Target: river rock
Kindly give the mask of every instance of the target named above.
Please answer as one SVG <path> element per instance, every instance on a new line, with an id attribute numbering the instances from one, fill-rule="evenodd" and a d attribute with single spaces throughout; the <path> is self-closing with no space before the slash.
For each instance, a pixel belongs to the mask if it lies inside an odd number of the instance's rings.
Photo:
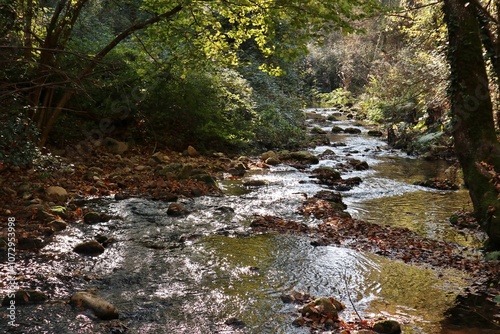
<path id="1" fill-rule="evenodd" d="M 232 327 L 236 329 L 241 329 L 247 326 L 246 323 L 239 319 L 234 317 L 230 318 L 225 321 L 225 324 Z"/>
<path id="2" fill-rule="evenodd" d="M 190 157 L 196 157 L 200 156 L 200 154 L 194 147 L 190 145 L 189 147 L 188 145 L 187 152 Z"/>
<path id="3" fill-rule="evenodd" d="M 344 204 L 342 200 L 342 196 L 339 192 L 335 192 L 326 190 L 322 190 L 317 193 L 313 196 L 316 198 L 322 199 L 331 202 L 341 204 L 344 208 L 344 210 L 348 206 Z"/>
<path id="4" fill-rule="evenodd" d="M 337 181 L 332 184 L 331 183 L 332 188 L 338 191 L 348 191 L 350 190 L 355 186 L 359 185 L 362 181 L 363 180 L 359 177 L 352 177 L 354 178 L 342 179 Z"/>
<path id="5" fill-rule="evenodd" d="M 36 290 L 17 290 L 14 295 L 13 298 L 9 298 L 9 295 L 5 296 L 2 302 L 2 306 L 10 306 L 11 304 L 20 305 L 33 304 L 38 303 L 42 303 L 48 300 L 48 296 L 44 293 Z"/>
<path id="6" fill-rule="evenodd" d="M 384 135 L 383 134 L 381 131 L 377 130 L 370 130 L 367 132 L 368 136 L 376 137 L 380 137 Z"/>
<path id="7" fill-rule="evenodd" d="M 338 126 L 333 126 L 331 130 L 332 133 L 339 133 L 344 131 L 343 128 L 342 128 Z"/>
<path id="8" fill-rule="evenodd" d="M 244 162 L 239 161 L 237 162 L 236 162 L 234 166 L 228 170 L 229 173 L 234 176 L 244 176 L 248 168 Z"/>
<path id="9" fill-rule="evenodd" d="M 266 165 L 267 164 L 273 166 L 279 165 L 281 162 L 278 157 L 270 157 L 265 160 Z"/>
<path id="10" fill-rule="evenodd" d="M 184 205 L 181 203 L 175 202 L 170 204 L 167 210 L 167 215 L 174 216 L 178 216 L 187 215 L 189 212 L 185 205 Z"/>
<path id="11" fill-rule="evenodd" d="M 324 297 L 320 297 L 309 303 L 303 306 L 300 310 L 303 317 L 310 318 L 314 320 L 317 318 L 324 318 L 334 320 L 338 320 L 338 311 L 341 311 L 335 305 L 341 306 L 342 304 L 333 298 Z"/>
<path id="12" fill-rule="evenodd" d="M 105 137 L 102 142 L 103 146 L 107 148 L 111 153 L 120 155 L 127 151 L 129 148 L 128 144 L 124 142 L 119 141 L 110 137 Z"/>
<path id="13" fill-rule="evenodd" d="M 373 326 L 373 330 L 378 333 L 385 334 L 400 334 L 401 332 L 401 327 L 399 323 L 397 321 L 393 320 L 381 320 L 376 322 Z"/>
<path id="14" fill-rule="evenodd" d="M 73 249 L 73 251 L 81 255 L 87 255 L 94 256 L 99 255 L 103 253 L 105 249 L 104 248 L 97 240 L 91 240 L 89 241 L 83 242 L 76 245 Z"/>
<path id="15" fill-rule="evenodd" d="M 18 241 L 17 248 L 25 250 L 34 250 L 43 248 L 45 246 L 44 242 L 41 238 L 33 236 L 25 236 L 27 237 L 20 236 L 19 238 L 18 236 Z"/>
<path id="16" fill-rule="evenodd" d="M 194 169 L 193 165 L 189 164 L 184 164 L 177 175 L 177 178 L 180 179 L 187 179 L 191 176 Z"/>
<path id="17" fill-rule="evenodd" d="M 348 127 L 343 130 L 345 133 L 352 134 L 358 134 L 362 132 L 359 128 L 349 127 Z"/>
<path id="18" fill-rule="evenodd" d="M 288 303 L 303 304 L 307 301 L 311 300 L 311 296 L 309 293 L 297 291 L 293 290 L 290 294 L 285 294 L 280 296 L 280 300 L 281 299 L 283 303 Z"/>
<path id="19" fill-rule="evenodd" d="M 60 219 L 56 219 L 48 223 L 48 225 L 54 232 L 58 232 L 66 229 L 67 228 L 67 224 L 64 220 Z"/>
<path id="20" fill-rule="evenodd" d="M 294 160 L 297 160 L 302 162 L 306 162 L 312 164 L 318 164 L 319 162 L 319 158 L 310 152 L 308 151 L 295 151 L 297 152 L 292 152 L 288 154 L 287 153 L 287 158 Z"/>
<path id="21" fill-rule="evenodd" d="M 327 132 L 319 127 L 316 126 L 311 129 L 311 133 L 316 134 L 326 134 Z"/>
<path id="22" fill-rule="evenodd" d="M 366 161 L 362 161 L 355 159 L 350 159 L 348 162 L 349 164 L 354 170 L 359 171 L 365 170 L 369 169 L 369 166 L 367 162 Z"/>
<path id="23" fill-rule="evenodd" d="M 278 159 L 278 154 L 275 152 L 271 150 L 272 151 L 269 151 L 262 153 L 260 158 L 262 161 L 266 161 L 267 159 L 272 158 Z"/>
<path id="24" fill-rule="evenodd" d="M 150 159 L 151 160 L 155 162 L 155 166 L 157 164 L 160 164 L 164 162 L 164 157 L 162 153 L 161 152 L 157 152 L 153 154 Z"/>
<path id="25" fill-rule="evenodd" d="M 244 186 L 257 187 L 263 186 L 267 185 L 268 182 L 265 180 L 248 180 L 243 183 Z"/>
<path id="26" fill-rule="evenodd" d="M 59 186 L 51 186 L 46 189 L 46 194 L 49 199 L 54 201 L 57 202 L 66 202 L 68 195 L 67 191 L 63 188 Z"/>
<path id="27" fill-rule="evenodd" d="M 95 224 L 100 222 L 101 220 L 101 214 L 100 214 L 96 212 L 92 211 L 87 213 L 86 213 L 83 218 L 85 223 L 90 224 Z"/>
<path id="28" fill-rule="evenodd" d="M 333 181 L 340 180 L 341 178 L 340 172 L 330 167 L 325 166 L 314 169 L 312 172 L 312 177 L 318 178 L 321 183 L 328 184 L 332 183 Z"/>
<path id="29" fill-rule="evenodd" d="M 191 178 L 199 181 L 204 183 L 209 186 L 212 187 L 218 188 L 219 187 L 217 181 L 210 175 L 206 172 L 201 171 L 191 176 Z"/>
<path id="30" fill-rule="evenodd" d="M 70 304 L 77 307 L 90 310 L 100 319 L 105 320 L 116 319 L 119 317 L 119 313 L 116 307 L 107 301 L 88 292 L 82 291 L 73 294 L 70 300 Z"/>
<path id="31" fill-rule="evenodd" d="M 337 156 L 335 152 L 329 148 L 322 153 L 320 155 L 321 158 L 327 160 L 333 160 Z"/>

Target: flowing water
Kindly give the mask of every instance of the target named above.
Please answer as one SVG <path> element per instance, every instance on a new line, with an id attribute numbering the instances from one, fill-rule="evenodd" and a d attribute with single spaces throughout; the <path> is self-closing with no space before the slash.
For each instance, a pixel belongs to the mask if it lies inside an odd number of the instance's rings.
<path id="1" fill-rule="evenodd" d="M 112 323 L 93 319 L 91 314 L 79 312 L 62 302 L 78 289 L 92 289 L 119 308 L 121 321 L 130 333 L 309 333 L 310 329 L 293 327 L 292 321 L 297 316 L 295 306 L 281 302 L 280 296 L 295 290 L 306 291 L 316 296 L 335 296 L 346 303 L 347 309 L 340 315 L 345 319 L 355 319 L 355 310 L 368 317 L 374 314 L 388 317 L 395 316 L 404 323 L 404 333 L 439 333 L 444 311 L 452 305 L 457 294 L 470 283 L 463 272 L 451 270 L 436 272 L 425 268 L 408 265 L 371 254 L 335 246 L 312 247 L 308 238 L 272 233 L 254 235 L 248 227 L 254 216 L 268 214 L 311 224 L 317 223 L 314 218 L 305 218 L 296 212 L 305 197 L 324 189 L 312 180 L 307 172 L 287 166 L 277 166 L 269 169 L 253 170 L 242 180 L 227 180 L 220 182 L 226 196 L 180 200 L 193 212 L 185 217 L 171 217 L 166 214 L 168 203 L 136 198 L 119 201 L 106 198 L 88 202 L 89 207 L 115 215 L 115 219 L 95 225 L 76 224 L 60 234 L 38 254 L 19 260 L 17 269 L 23 288 L 36 288 L 49 294 L 52 302 L 43 305 L 18 307 L 17 314 L 18 327 L 8 329 L 13 333 L 123 333 L 125 328 Z M 342 194 L 351 216 L 372 222 L 409 228 L 426 237 L 456 242 L 464 246 L 477 246 L 479 240 L 457 232 L 446 222 L 449 215 L 457 209 L 471 209 L 466 191 L 438 191 L 416 186 L 412 182 L 442 175 L 448 164 L 421 160 L 388 149 L 383 141 L 366 135 L 366 128 L 357 126 L 363 131 L 358 135 L 330 134 L 331 143 L 343 142 L 345 146 L 318 146 L 312 151 L 319 155 L 329 148 L 336 153 L 333 160 L 321 160 L 320 165 L 339 167 L 339 161 L 354 158 L 368 162 L 370 170 L 347 172 L 343 177 L 361 176 L 363 183 Z M 97 233 L 117 240 L 99 257 L 83 257 L 71 252 L 76 243 L 93 238 Z M 261 187 L 244 186 L 243 180 L 266 180 L 266 185 Z M 247 324 L 243 328 L 227 325 L 225 320 L 235 317 Z M 356 126 L 352 120 L 334 122 L 341 127 Z M 329 131 L 333 123 L 322 123 L 321 127 Z M 0 329 L 5 329 L 6 319 L 1 319 Z"/>

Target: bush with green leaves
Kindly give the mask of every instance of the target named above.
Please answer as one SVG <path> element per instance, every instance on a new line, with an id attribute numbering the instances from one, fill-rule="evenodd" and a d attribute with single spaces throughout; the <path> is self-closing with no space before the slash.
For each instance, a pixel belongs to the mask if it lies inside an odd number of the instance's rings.
<path id="1" fill-rule="evenodd" d="M 167 75 L 163 78 L 159 77 L 145 90 L 145 97 L 138 107 L 145 120 L 148 129 L 157 139 L 159 144 L 177 150 L 185 149 L 189 144 L 200 149 L 223 150 L 233 150 L 246 146 L 248 142 L 254 139 L 255 114 L 251 88 L 246 81 L 237 72 L 226 69 L 221 69 L 216 72 L 208 72 L 190 73 L 183 78 L 177 78 Z"/>
<path id="2" fill-rule="evenodd" d="M 251 84 L 256 105 L 255 109 L 259 120 L 258 125 L 255 130 L 257 140 L 254 144 L 254 148 L 261 149 L 276 149 L 283 148 L 290 149 L 295 148 L 303 144 L 305 133 L 303 128 L 304 122 L 304 102 L 300 97 L 301 88 L 300 75 L 291 67 L 285 68 L 286 72 L 280 76 L 273 76 L 263 72 L 252 69 L 252 65 L 242 70 L 245 76 Z"/>
<path id="3" fill-rule="evenodd" d="M 328 93 L 321 93 L 317 94 L 316 98 L 319 102 L 320 107 L 325 107 L 325 108 L 338 106 L 345 105 L 350 103 L 354 103 L 354 100 L 352 96 L 351 92 L 344 88 L 338 88 Z"/>
<path id="4" fill-rule="evenodd" d="M 38 132 L 35 126 L 23 111 L 4 111 L 0 116 L 0 163 L 15 166 L 24 166 L 32 164 L 35 159 L 41 154 L 35 145 L 38 137 Z"/>

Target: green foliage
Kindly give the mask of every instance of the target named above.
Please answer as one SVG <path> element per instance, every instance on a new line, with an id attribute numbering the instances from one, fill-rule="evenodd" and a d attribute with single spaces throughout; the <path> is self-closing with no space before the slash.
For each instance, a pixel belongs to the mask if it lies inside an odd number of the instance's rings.
<path id="1" fill-rule="evenodd" d="M 279 148 L 293 148 L 302 143 L 305 137 L 305 133 L 302 127 L 304 123 L 304 101 L 299 97 L 302 89 L 299 73 L 294 70 L 293 66 L 283 67 L 286 71 L 286 74 L 277 77 L 257 70 L 251 64 L 243 69 L 243 73 L 251 84 L 253 88 L 256 105 L 256 112 L 259 117 L 259 122 L 255 129 L 258 148 L 274 149 Z"/>
<path id="2" fill-rule="evenodd" d="M 256 115 L 253 110 L 252 91 L 247 82 L 236 72 L 226 69 L 222 69 L 216 72 L 208 73 L 190 73 L 183 79 L 157 79 L 146 91 L 146 98 L 140 103 L 139 108 L 145 117 L 148 127 L 162 143 L 168 147 L 180 150 L 185 149 L 189 144 L 201 149 L 208 149 L 225 150 L 239 148 L 253 139 L 253 127 Z"/>
<path id="3" fill-rule="evenodd" d="M 35 144 L 37 139 L 38 133 L 36 128 L 24 112 L 10 111 L 4 111 L 0 116 L 0 163 L 4 163 L 8 165 L 19 166 L 24 166 L 32 164 L 35 159 L 40 155 L 40 153 Z"/>
<path id="4" fill-rule="evenodd" d="M 345 32 L 354 31 L 352 20 L 360 19 L 378 9 L 377 3 L 371 0 L 359 1 L 341 1 L 319 0 L 308 1 L 290 0 L 277 2 L 264 0 L 249 1 L 245 0 L 237 0 L 230 3 L 226 1 L 192 1 L 184 3 L 183 10 L 175 17 L 175 21 L 163 22 L 149 28 L 149 38 L 168 44 L 168 57 L 175 62 L 182 62 L 189 59 L 216 62 L 226 67 L 236 65 L 239 61 L 237 51 L 244 47 L 246 43 L 252 42 L 263 55 L 264 61 L 259 67 L 273 74 L 280 74 L 279 65 L 269 60 L 273 55 L 286 60 L 295 59 L 306 51 L 305 45 L 313 37 L 320 37 L 324 32 L 341 29 Z M 143 8 L 154 11 L 166 11 L 172 8 L 170 1 L 146 0 Z"/>
<path id="5" fill-rule="evenodd" d="M 341 105 L 345 105 L 350 103 L 354 103 L 354 99 L 352 97 L 352 93 L 344 88 L 338 88 L 328 93 L 321 93 L 317 94 L 316 98 L 319 102 L 320 107 L 332 107 Z"/>

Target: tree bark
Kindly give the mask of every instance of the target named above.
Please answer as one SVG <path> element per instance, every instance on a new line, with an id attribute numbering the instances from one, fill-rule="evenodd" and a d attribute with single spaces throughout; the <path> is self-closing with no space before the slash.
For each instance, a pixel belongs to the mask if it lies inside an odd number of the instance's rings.
<path id="1" fill-rule="evenodd" d="M 500 206 L 499 193 L 492 179 L 492 174 L 500 172 L 500 146 L 495 133 L 492 104 L 488 84 L 488 79 L 480 35 L 480 27 L 477 17 L 476 7 L 472 5 L 466 0 L 445 0 L 444 5 L 445 20 L 448 28 L 448 59 L 451 70 L 450 94 L 453 125 L 453 134 L 456 153 L 464 173 L 464 179 L 469 191 L 470 195 L 478 221 L 490 237 L 489 244 L 492 248 L 500 248 Z"/>

